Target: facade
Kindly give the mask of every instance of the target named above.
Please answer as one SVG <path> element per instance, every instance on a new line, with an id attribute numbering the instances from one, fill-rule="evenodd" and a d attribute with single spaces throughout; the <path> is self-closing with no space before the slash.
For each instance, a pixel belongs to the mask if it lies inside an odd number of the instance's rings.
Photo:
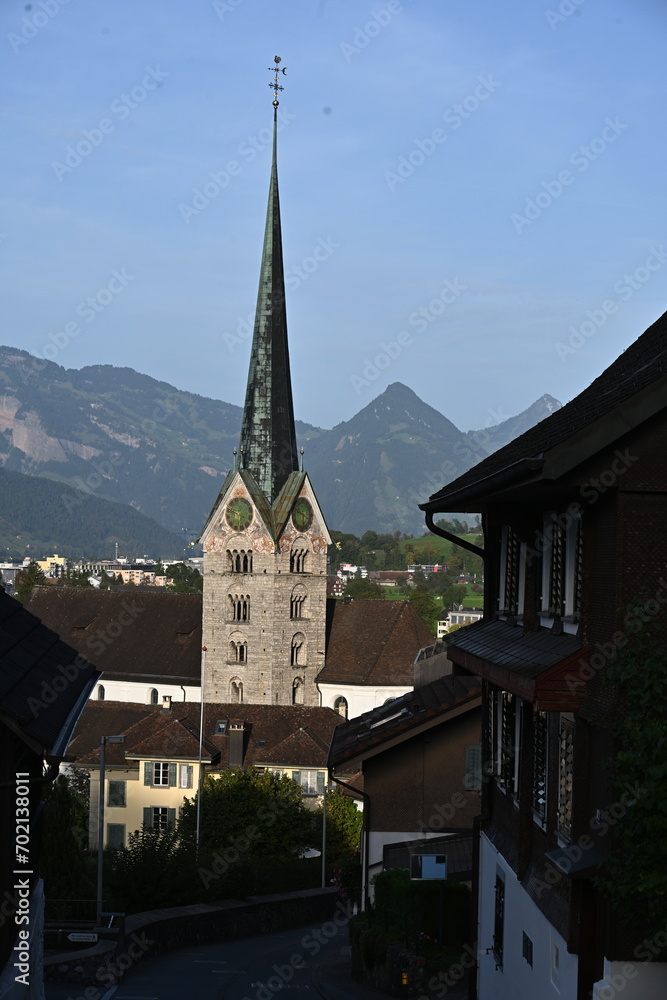
<path id="1" fill-rule="evenodd" d="M 49 784 L 57 778 L 69 738 L 97 676 L 93 666 L 42 624 L 18 602 L 0 590 L 0 893 L 2 900 L 0 927 L 0 995 L 8 1000 L 29 1000 L 43 996 L 42 962 L 43 958 L 44 892 L 39 870 L 42 836 L 43 795 Z"/>
<path id="2" fill-rule="evenodd" d="M 175 826 L 185 799 L 195 799 L 202 775 L 218 776 L 226 768 L 245 767 L 289 777 L 300 786 L 307 806 L 320 805 L 327 777 L 327 752 L 333 731 L 343 721 L 332 710 L 316 707 L 263 705 L 209 704 L 205 707 L 201 775 L 199 765 L 199 705 L 165 703 L 164 707 L 92 701 L 86 706 L 68 751 L 68 759 L 91 772 L 89 835 L 92 848 L 98 843 L 99 743 L 101 734 L 124 734 L 125 744 L 107 744 L 105 767 L 105 845 L 116 848 L 126 846 L 130 834 L 142 828 L 167 828 Z"/>
<path id="3" fill-rule="evenodd" d="M 637 629 L 626 609 L 642 592 L 652 597 L 645 605 L 653 642 L 664 642 L 667 635 L 667 589 L 663 583 L 667 553 L 667 465 L 665 461 L 667 364 L 664 347 L 667 324 L 664 316 L 574 400 L 423 503 L 429 525 L 440 511 L 481 512 L 484 520 L 486 589 L 484 619 L 446 637 L 448 655 L 456 671 L 483 679 L 483 742 L 486 779 L 483 790 L 478 879 L 478 995 L 481 1000 L 510 1000 L 561 996 L 602 1000 L 621 994 L 628 1000 L 648 1000 L 667 994 L 667 968 L 641 944 L 647 930 L 640 915 L 613 909 L 594 881 L 611 849 L 620 844 L 623 816 L 636 805 L 641 789 L 613 787 L 607 761 L 616 749 L 611 724 L 623 716 L 622 694 L 604 683 L 605 669 L 614 651 L 629 643 Z"/>
<path id="4" fill-rule="evenodd" d="M 472 832 L 473 820 L 479 811 L 482 782 L 480 737 L 481 727 L 481 684 L 473 678 L 449 676 L 416 690 L 369 712 L 335 729 L 329 759 L 335 778 L 351 777 L 359 771 L 363 776 L 363 791 L 369 807 L 364 810 L 364 872 L 366 885 L 376 872 L 383 871 L 385 853 L 403 843 L 414 853 L 448 853 L 442 839 Z M 433 852 L 428 841 L 437 840 L 438 850 Z"/>
<path id="5" fill-rule="evenodd" d="M 326 555 L 331 539 L 307 474 L 300 469 L 294 420 L 288 346 L 277 164 L 277 94 L 276 90 L 271 175 L 252 348 L 238 453 L 200 538 L 204 551 L 203 639 L 206 652 L 204 691 L 205 700 L 287 705 L 294 704 L 317 705 L 319 701 L 316 677 L 324 662 L 326 609 Z"/>

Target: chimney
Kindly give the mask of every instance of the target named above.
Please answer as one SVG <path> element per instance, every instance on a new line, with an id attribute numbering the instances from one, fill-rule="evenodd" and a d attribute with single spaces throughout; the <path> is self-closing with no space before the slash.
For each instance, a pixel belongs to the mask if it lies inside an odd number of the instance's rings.
<path id="1" fill-rule="evenodd" d="M 162 699 L 162 714 L 166 714 L 170 713 L 171 709 L 172 697 L 168 695 L 164 695 Z"/>

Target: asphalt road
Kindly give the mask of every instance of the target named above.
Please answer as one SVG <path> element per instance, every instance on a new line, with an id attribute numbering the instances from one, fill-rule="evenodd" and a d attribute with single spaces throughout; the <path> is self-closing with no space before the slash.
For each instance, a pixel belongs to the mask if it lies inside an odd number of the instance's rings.
<path id="1" fill-rule="evenodd" d="M 191 997 L 204 1000 L 288 1000 L 283 991 L 290 990 L 290 1000 L 379 1000 L 385 995 L 357 984 L 349 977 L 349 950 L 346 924 L 340 927 L 331 921 L 279 933 L 190 948 L 142 960 L 129 968 L 121 985 L 93 987 L 46 983 L 46 1000 L 184 1000 Z"/>

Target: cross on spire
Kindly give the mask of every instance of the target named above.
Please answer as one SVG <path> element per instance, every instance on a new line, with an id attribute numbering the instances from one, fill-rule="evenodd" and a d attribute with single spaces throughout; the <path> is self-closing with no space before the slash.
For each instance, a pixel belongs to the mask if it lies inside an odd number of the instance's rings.
<path id="1" fill-rule="evenodd" d="M 279 104 L 278 98 L 279 92 L 283 91 L 284 87 L 279 84 L 279 73 L 286 75 L 286 67 L 280 68 L 281 57 L 275 55 L 274 60 L 275 65 L 267 69 L 274 74 L 274 78 L 273 82 L 269 83 L 269 87 L 274 91 L 274 96 L 273 105 L 275 111 Z"/>

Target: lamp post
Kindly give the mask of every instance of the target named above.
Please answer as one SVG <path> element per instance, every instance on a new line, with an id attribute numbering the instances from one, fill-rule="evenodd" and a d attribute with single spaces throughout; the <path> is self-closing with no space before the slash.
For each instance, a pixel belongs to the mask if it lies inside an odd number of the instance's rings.
<path id="1" fill-rule="evenodd" d="M 125 735 L 106 736 L 102 735 L 100 739 L 100 766 L 99 789 L 98 824 L 98 854 L 97 877 L 97 898 L 96 921 L 97 926 L 101 926 L 101 917 L 103 897 L 103 864 L 104 842 L 104 816 L 105 794 L 105 747 L 107 742 L 111 744 L 124 744 L 126 739 Z"/>
<path id="2" fill-rule="evenodd" d="M 326 812 L 327 792 L 335 790 L 337 786 L 334 784 L 324 785 L 323 798 L 323 814 L 322 837 L 322 888 L 326 888 Z"/>

